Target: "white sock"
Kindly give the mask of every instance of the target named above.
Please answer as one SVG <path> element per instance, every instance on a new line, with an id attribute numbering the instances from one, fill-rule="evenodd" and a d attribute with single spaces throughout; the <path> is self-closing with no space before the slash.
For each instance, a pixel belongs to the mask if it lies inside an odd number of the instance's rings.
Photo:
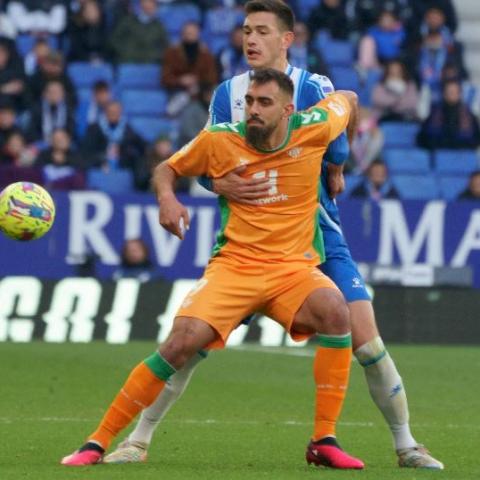
<path id="1" fill-rule="evenodd" d="M 417 443 L 410 432 L 408 404 L 404 387 L 400 376 L 391 357 L 386 350 L 381 338 L 377 336 L 357 349 L 354 353 L 358 361 L 364 368 L 365 374 L 371 397 L 384 416 L 389 426 L 393 436 L 395 450 L 414 447 Z"/>
<path id="2" fill-rule="evenodd" d="M 203 352 L 194 355 L 183 367 L 170 377 L 162 391 L 154 402 L 147 408 L 143 410 L 135 428 L 128 437 L 130 442 L 135 443 L 150 444 L 155 430 L 162 419 L 177 400 L 183 393 L 190 380 L 194 370 L 197 365 L 207 355 Z"/>

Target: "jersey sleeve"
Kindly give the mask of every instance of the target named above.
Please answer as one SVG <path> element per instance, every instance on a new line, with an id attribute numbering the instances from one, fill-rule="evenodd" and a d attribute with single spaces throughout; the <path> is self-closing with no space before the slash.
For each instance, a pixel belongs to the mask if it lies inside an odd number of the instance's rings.
<path id="1" fill-rule="evenodd" d="M 220 123 L 231 121 L 231 110 L 230 106 L 229 81 L 224 81 L 215 89 L 209 108 L 209 115 L 206 127 Z M 211 179 L 206 175 L 202 175 L 197 178 L 198 183 L 209 191 L 213 191 L 213 184 Z"/>
<path id="2" fill-rule="evenodd" d="M 202 130 L 194 139 L 183 147 L 171 157 L 167 161 L 170 167 L 180 176 L 196 176 L 203 175 L 214 176 L 215 170 L 214 166 L 215 162 L 215 155 L 213 147 L 212 134 L 207 130 Z"/>
<path id="3" fill-rule="evenodd" d="M 342 94 L 334 94 L 318 103 L 317 107 L 324 109 L 328 112 L 329 135 L 328 142 L 332 142 L 338 138 L 346 128 L 350 119 L 351 108 L 347 99 Z"/>
<path id="4" fill-rule="evenodd" d="M 209 107 L 209 116 L 207 125 L 209 126 L 225 122 L 231 122 L 231 117 L 230 98 L 229 89 L 230 83 L 229 81 L 225 81 L 218 86 L 215 90 Z"/>

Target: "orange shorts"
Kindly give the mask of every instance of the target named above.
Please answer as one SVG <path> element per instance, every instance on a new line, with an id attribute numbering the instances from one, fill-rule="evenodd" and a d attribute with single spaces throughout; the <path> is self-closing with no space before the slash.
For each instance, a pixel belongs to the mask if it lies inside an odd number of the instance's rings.
<path id="1" fill-rule="evenodd" d="M 310 335 L 292 331 L 292 325 L 295 315 L 311 292 L 320 288 L 338 289 L 332 280 L 315 267 L 299 262 L 268 264 L 264 263 L 250 264 L 235 263 L 224 258 L 216 257 L 208 265 L 203 276 L 185 298 L 176 316 L 199 318 L 209 324 L 218 334 L 218 338 L 207 347 L 210 348 L 223 348 L 231 332 L 247 317 L 255 312 L 261 312 L 273 319 L 283 326 L 293 339 L 299 341 L 309 337 Z"/>

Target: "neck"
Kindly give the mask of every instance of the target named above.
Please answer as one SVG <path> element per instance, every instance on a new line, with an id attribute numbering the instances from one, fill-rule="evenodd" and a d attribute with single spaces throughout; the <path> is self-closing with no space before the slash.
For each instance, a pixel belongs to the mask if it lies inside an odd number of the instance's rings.
<path id="1" fill-rule="evenodd" d="M 288 133 L 288 118 L 286 121 L 282 121 L 272 133 L 265 143 L 262 147 L 263 150 L 274 150 L 281 146 L 285 140 Z"/>

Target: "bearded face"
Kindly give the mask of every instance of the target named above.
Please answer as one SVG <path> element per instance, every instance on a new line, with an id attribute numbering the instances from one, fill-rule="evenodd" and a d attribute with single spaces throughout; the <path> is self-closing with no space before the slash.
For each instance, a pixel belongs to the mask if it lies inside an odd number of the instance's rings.
<path id="1" fill-rule="evenodd" d="M 276 125 L 266 125 L 266 123 L 256 115 L 252 115 L 247 121 L 246 128 L 246 139 L 249 144 L 258 149 L 264 149 L 272 133 L 276 127 Z"/>

